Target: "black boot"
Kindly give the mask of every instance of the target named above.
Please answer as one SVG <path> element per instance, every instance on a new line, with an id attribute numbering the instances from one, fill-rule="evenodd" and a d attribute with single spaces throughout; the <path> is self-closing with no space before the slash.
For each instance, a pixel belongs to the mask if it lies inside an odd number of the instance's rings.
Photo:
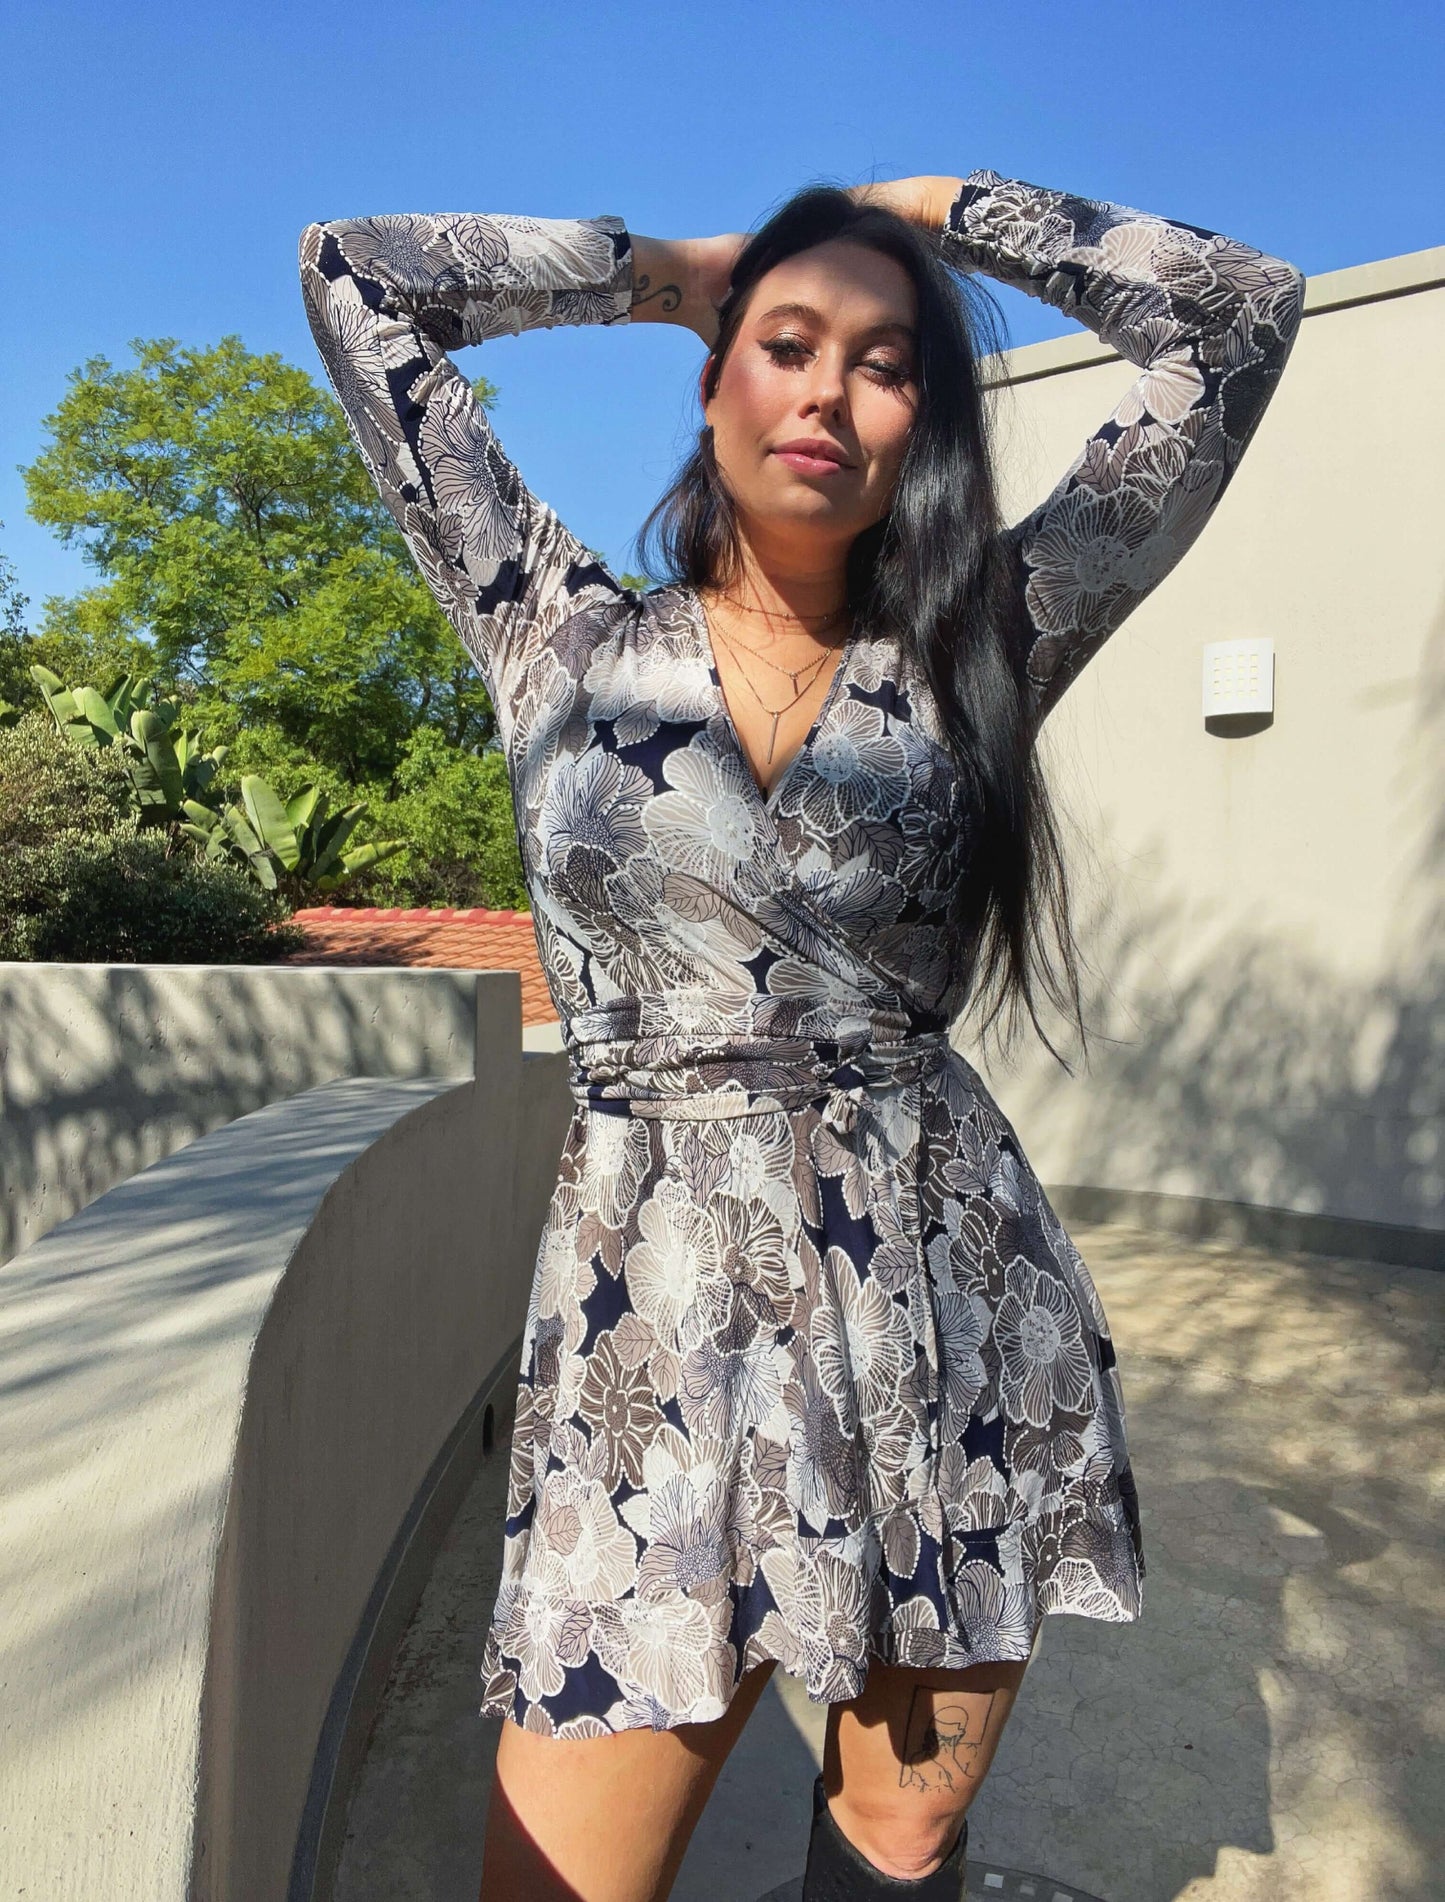
<path id="1" fill-rule="evenodd" d="M 802 1902 L 900 1902 L 965 1902 L 965 1858 L 968 1832 L 966 1817 L 952 1851 L 937 1870 L 919 1879 L 896 1879 L 875 1868 L 842 1834 L 828 1806 L 821 1775 L 814 1785 L 814 1815 L 802 1891 Z"/>

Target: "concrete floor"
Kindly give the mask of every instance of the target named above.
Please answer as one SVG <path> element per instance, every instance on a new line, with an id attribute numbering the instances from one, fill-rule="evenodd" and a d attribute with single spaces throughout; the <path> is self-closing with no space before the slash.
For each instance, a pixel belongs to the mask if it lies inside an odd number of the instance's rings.
<path id="1" fill-rule="evenodd" d="M 971 1848 L 991 1861 L 1048 1875 L 1037 1896 L 1088 1891 L 1115 1902 L 1422 1902 L 1445 1894 L 1445 1577 L 1441 1562 L 1445 1276 L 1071 1224 L 1098 1282 L 1120 1351 L 1150 1567 L 1143 1620 L 1124 1628 L 1052 1616 L 990 1776 L 971 1813 Z M 478 1663 L 500 1545 L 504 1474 L 494 1455 L 460 1513 L 398 1658 L 352 1806 L 336 1902 L 475 1902 L 494 1729 L 474 1716 Z M 824 1712 L 777 1675 L 700 1823 L 673 1902 L 750 1902 L 800 1874 Z M 1011 1881 L 979 1893 L 1020 1893 Z"/>

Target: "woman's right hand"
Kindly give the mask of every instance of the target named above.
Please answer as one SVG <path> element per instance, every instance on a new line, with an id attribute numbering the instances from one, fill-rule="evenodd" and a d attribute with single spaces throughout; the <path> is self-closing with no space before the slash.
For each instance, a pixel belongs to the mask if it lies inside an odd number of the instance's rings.
<path id="1" fill-rule="evenodd" d="M 717 309 L 727 295 L 733 265 L 747 238 L 747 234 L 726 234 L 707 238 L 666 240 L 631 234 L 633 277 L 632 321 L 667 321 L 692 329 L 710 348 L 717 338 Z"/>

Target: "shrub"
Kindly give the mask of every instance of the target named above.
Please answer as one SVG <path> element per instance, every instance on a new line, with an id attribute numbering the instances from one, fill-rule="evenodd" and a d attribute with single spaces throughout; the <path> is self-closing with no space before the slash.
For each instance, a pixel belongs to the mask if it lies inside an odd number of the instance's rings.
<path id="1" fill-rule="evenodd" d="M 48 712 L 42 708 L 26 713 L 0 732 L 0 859 L 46 843 L 59 831 L 105 834 L 135 830 L 131 816 L 132 790 L 123 760 L 113 750 L 72 748 L 59 734 Z"/>
<path id="2" fill-rule="evenodd" d="M 67 745 L 43 712 L 0 730 L 0 958 L 113 962 L 264 962 L 301 947 L 302 934 L 284 922 L 289 908 L 236 868 L 206 864 L 189 852 L 169 852 L 155 832 L 139 833 L 129 805 L 129 782 L 122 761 L 110 750 L 92 751 Z"/>

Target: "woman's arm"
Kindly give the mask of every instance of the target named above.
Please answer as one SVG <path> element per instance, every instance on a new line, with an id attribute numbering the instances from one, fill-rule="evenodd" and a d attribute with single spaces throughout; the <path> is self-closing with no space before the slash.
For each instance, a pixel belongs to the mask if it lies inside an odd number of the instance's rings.
<path id="1" fill-rule="evenodd" d="M 515 656 L 532 650 L 575 609 L 617 593 L 617 584 L 547 507 L 533 496 L 503 452 L 469 383 L 447 352 L 497 335 L 558 324 L 627 322 L 632 291 L 629 237 L 620 219 L 548 220 L 466 214 L 382 216 L 311 224 L 300 236 L 300 272 L 309 325 L 361 455 L 429 586 L 483 674 L 506 729 L 505 676 Z"/>
<path id="2" fill-rule="evenodd" d="M 983 168 L 963 179 L 925 178 L 859 188 L 857 195 L 875 199 L 938 231 L 945 256 L 960 269 L 980 271 L 1074 315 L 1143 372 L 1109 418 L 1096 430 L 1044 502 L 1007 532 L 1031 628 L 1027 668 L 1041 720 L 1088 659 L 1184 556 L 1215 509 L 1266 409 L 1294 342 L 1303 312 L 1305 278 L 1294 265 L 1207 229 L 1013 180 Z"/>
<path id="3" fill-rule="evenodd" d="M 717 336 L 717 309 L 728 291 L 731 267 L 747 238 L 742 233 L 697 239 L 663 240 L 632 234 L 632 321 L 666 321 L 691 329 L 711 347 Z"/>

